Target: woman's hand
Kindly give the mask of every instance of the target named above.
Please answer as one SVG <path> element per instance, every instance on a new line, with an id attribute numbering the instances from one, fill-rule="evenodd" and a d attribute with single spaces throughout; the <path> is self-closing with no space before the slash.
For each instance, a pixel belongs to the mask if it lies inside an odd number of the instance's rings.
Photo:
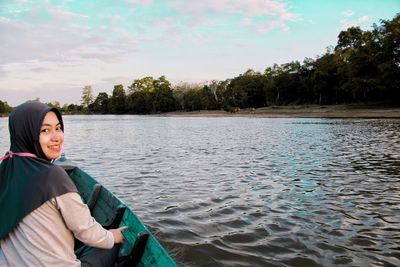
<path id="1" fill-rule="evenodd" d="M 122 235 L 122 231 L 128 228 L 128 226 L 124 226 L 116 229 L 110 229 L 111 233 L 112 232 L 114 239 L 114 243 L 117 244 L 123 243 L 124 239 L 124 236 Z"/>

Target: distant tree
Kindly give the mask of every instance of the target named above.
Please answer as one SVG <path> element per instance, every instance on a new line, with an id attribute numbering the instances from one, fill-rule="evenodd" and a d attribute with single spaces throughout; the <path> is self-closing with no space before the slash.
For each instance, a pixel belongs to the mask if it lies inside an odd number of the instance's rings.
<path id="1" fill-rule="evenodd" d="M 152 112 L 153 112 L 153 104 L 154 92 L 140 91 L 135 91 L 137 92 L 130 93 L 127 97 L 127 105 L 128 111 L 129 113 L 138 114 L 148 114 Z"/>
<path id="2" fill-rule="evenodd" d="M 366 101 L 370 100 L 374 90 L 376 89 L 373 81 L 376 77 L 377 73 L 377 64 L 373 55 L 378 51 L 373 50 L 374 44 L 373 36 L 371 32 L 362 30 L 358 27 L 351 27 L 346 30 L 341 32 L 338 37 L 338 43 L 335 49 L 336 55 L 339 60 L 338 69 L 338 76 L 340 80 L 340 95 L 344 95 L 344 100 L 349 102 L 360 101 Z"/>
<path id="3" fill-rule="evenodd" d="M 214 81 L 211 83 L 211 87 L 214 87 L 215 93 L 215 97 L 217 101 L 219 110 L 220 109 L 226 109 L 229 104 L 229 99 L 225 98 L 227 97 L 227 94 L 225 93 L 227 89 L 227 87 L 230 81 L 228 78 L 227 80 L 223 81 Z"/>
<path id="4" fill-rule="evenodd" d="M 133 93 L 139 91 L 150 92 L 154 91 L 154 81 L 153 77 L 148 76 L 143 78 L 135 80 L 134 81 L 129 87 L 128 85 L 128 94 Z"/>
<path id="5" fill-rule="evenodd" d="M 87 85 L 83 88 L 82 93 L 82 97 L 81 102 L 84 108 L 88 108 L 88 107 L 93 101 L 93 91 L 91 85 Z"/>
<path id="6" fill-rule="evenodd" d="M 69 111 L 67 112 L 75 113 L 79 113 L 83 111 L 83 107 L 82 105 L 70 104 L 69 103 L 67 110 Z"/>
<path id="7" fill-rule="evenodd" d="M 217 87 L 216 84 L 208 84 L 210 85 L 205 85 L 200 89 L 200 93 L 199 97 L 200 97 L 202 104 L 202 109 L 207 110 L 212 110 L 219 109 L 219 104 L 217 100 L 216 91 Z"/>
<path id="8" fill-rule="evenodd" d="M 68 108 L 68 104 L 64 104 L 61 108 L 60 106 L 60 111 L 63 112 L 68 112 L 69 111 Z"/>
<path id="9" fill-rule="evenodd" d="M 176 101 L 173 96 L 173 92 L 172 91 L 170 82 L 164 77 L 166 76 L 162 76 L 157 79 L 158 80 L 153 81 L 154 93 L 154 101 L 153 103 L 154 111 L 159 112 L 165 112 L 172 111 L 176 109 Z"/>
<path id="10" fill-rule="evenodd" d="M 52 102 L 46 103 L 47 105 L 51 107 L 60 108 L 60 102 L 58 101 L 54 101 Z"/>
<path id="11" fill-rule="evenodd" d="M 112 95 L 110 99 L 110 109 L 111 113 L 118 114 L 122 114 L 126 112 L 126 96 L 125 91 L 123 87 L 123 85 L 119 84 L 120 85 L 115 85 L 113 90 Z"/>
<path id="12" fill-rule="evenodd" d="M 308 84 L 309 88 L 312 88 L 313 96 L 309 101 L 320 104 L 336 104 L 345 98 L 345 94 L 339 95 L 338 90 L 338 66 L 336 58 L 334 54 L 328 52 L 316 60 L 310 64 L 312 64 L 312 70 L 309 77 Z"/>
<path id="13" fill-rule="evenodd" d="M 184 105 L 183 98 L 185 91 L 185 84 L 187 83 L 182 83 L 175 85 L 172 90 L 173 92 L 173 96 L 177 104 L 177 109 L 180 110 L 184 110 Z"/>
<path id="14" fill-rule="evenodd" d="M 191 88 L 187 90 L 183 96 L 184 110 L 189 111 L 201 110 L 202 108 L 201 95 L 199 90 L 195 88 Z"/>
<path id="15" fill-rule="evenodd" d="M 0 114 L 3 113 L 5 114 L 11 112 L 12 108 L 13 107 L 9 106 L 9 105 L 5 100 L 4 102 L 0 100 Z"/>
<path id="16" fill-rule="evenodd" d="M 202 85 L 198 84 L 190 83 L 180 83 L 173 88 L 173 96 L 176 102 L 177 109 L 189 111 L 198 110 L 202 109 L 200 91 L 202 89 Z"/>
<path id="17" fill-rule="evenodd" d="M 266 92 L 265 88 L 267 80 L 265 76 L 260 73 L 250 69 L 244 73 L 230 80 L 226 87 L 222 96 L 224 103 L 225 109 L 229 109 L 229 107 L 235 107 L 237 106 L 242 108 L 257 107 L 267 106 L 266 99 Z"/>
<path id="18" fill-rule="evenodd" d="M 159 77 L 156 81 L 153 77 L 148 76 L 140 79 L 135 80 L 128 88 L 127 105 L 127 111 L 130 113 L 137 113 L 141 114 L 146 113 L 165 112 L 175 110 L 176 108 L 176 101 L 173 95 L 170 82 L 163 76 Z"/>
<path id="19" fill-rule="evenodd" d="M 128 92 L 126 105 L 128 113 L 139 114 L 145 114 L 153 112 L 153 105 L 154 85 L 154 81 L 153 77 L 148 76 L 143 78 L 134 80 L 134 81 L 128 88 Z"/>
<path id="20" fill-rule="evenodd" d="M 381 52 L 376 55 L 379 58 L 378 63 L 378 67 L 380 83 L 382 87 L 385 91 L 381 90 L 386 97 L 385 99 L 390 103 L 400 105 L 400 12 L 391 20 L 381 20 L 381 27 L 376 27 L 374 33 Z"/>
<path id="21" fill-rule="evenodd" d="M 97 113 L 100 113 L 105 114 L 109 112 L 109 104 L 110 100 L 108 94 L 105 92 L 100 92 L 93 103 L 93 111 Z"/>

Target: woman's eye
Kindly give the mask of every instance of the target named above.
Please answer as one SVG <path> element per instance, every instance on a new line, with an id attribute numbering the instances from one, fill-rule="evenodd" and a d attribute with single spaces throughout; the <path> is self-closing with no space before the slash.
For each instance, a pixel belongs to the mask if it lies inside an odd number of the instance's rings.
<path id="1" fill-rule="evenodd" d="M 45 133 L 50 132 L 48 131 L 50 130 L 45 128 L 40 131 L 43 133 Z"/>
<path id="2" fill-rule="evenodd" d="M 62 131 L 62 128 L 61 127 L 57 127 L 56 130 L 58 131 Z"/>

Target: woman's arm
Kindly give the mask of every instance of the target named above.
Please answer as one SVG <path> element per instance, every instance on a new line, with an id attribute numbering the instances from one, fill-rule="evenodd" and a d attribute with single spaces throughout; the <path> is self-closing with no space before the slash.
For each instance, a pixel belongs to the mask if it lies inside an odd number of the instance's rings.
<path id="1" fill-rule="evenodd" d="M 113 247 L 114 243 L 120 243 L 124 240 L 121 231 L 127 228 L 123 227 L 117 229 L 113 229 L 109 231 L 103 228 L 91 215 L 87 205 L 83 203 L 78 193 L 74 193 L 69 193 L 56 197 L 57 208 L 59 209 L 67 227 L 72 231 L 75 237 L 87 245 L 94 247 L 108 249 Z"/>

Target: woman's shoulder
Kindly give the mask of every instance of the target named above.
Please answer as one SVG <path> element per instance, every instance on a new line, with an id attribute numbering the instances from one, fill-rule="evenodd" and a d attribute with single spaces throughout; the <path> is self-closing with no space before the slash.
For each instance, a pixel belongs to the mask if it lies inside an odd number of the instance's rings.
<path id="1" fill-rule="evenodd" d="M 55 164 L 50 164 L 47 170 L 45 175 L 51 184 L 56 185 L 61 185 L 62 187 L 66 187 L 70 189 L 69 191 L 76 192 L 77 192 L 76 186 L 75 185 L 67 173 L 62 167 Z"/>
<path id="2" fill-rule="evenodd" d="M 49 166 L 49 175 L 56 175 L 69 177 L 66 171 L 60 166 L 56 164 L 52 163 Z"/>

